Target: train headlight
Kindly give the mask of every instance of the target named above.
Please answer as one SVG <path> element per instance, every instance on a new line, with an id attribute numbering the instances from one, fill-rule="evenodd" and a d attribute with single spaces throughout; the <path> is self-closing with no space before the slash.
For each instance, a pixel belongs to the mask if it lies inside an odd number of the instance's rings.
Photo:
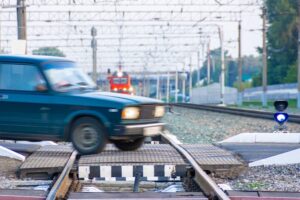
<path id="1" fill-rule="evenodd" d="M 127 107 L 123 109 L 122 114 L 122 119 L 128 119 L 126 120 L 133 119 L 138 119 L 140 115 L 140 109 L 137 107 Z"/>
<path id="2" fill-rule="evenodd" d="M 127 91 L 127 88 L 123 88 L 123 91 Z"/>
<path id="3" fill-rule="evenodd" d="M 165 112 L 165 107 L 163 106 L 156 106 L 155 109 L 154 116 L 157 117 L 163 117 Z"/>
<path id="4" fill-rule="evenodd" d="M 123 76 L 123 72 L 122 71 L 118 71 L 117 74 L 118 77 L 122 77 Z"/>
<path id="5" fill-rule="evenodd" d="M 132 86 L 131 88 L 130 86 L 129 91 L 132 92 L 133 90 Z"/>
<path id="6" fill-rule="evenodd" d="M 279 112 L 274 114 L 275 121 L 281 125 L 285 123 L 288 119 L 288 117 L 289 117 L 287 113 L 283 113 Z"/>
<path id="7" fill-rule="evenodd" d="M 116 91 L 119 89 L 115 88 L 112 90 Z"/>

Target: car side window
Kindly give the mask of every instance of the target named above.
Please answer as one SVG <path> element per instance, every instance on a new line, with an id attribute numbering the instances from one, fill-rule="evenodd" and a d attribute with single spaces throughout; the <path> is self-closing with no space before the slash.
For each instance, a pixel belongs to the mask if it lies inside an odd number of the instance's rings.
<path id="1" fill-rule="evenodd" d="M 36 66 L 29 65 L 13 64 L 8 64 L 4 63 L 6 64 L 0 64 L 0 89 L 3 90 L 10 90 L 31 91 L 36 91 L 37 86 L 41 84 L 45 84 L 45 80 L 43 78 L 41 74 Z"/>

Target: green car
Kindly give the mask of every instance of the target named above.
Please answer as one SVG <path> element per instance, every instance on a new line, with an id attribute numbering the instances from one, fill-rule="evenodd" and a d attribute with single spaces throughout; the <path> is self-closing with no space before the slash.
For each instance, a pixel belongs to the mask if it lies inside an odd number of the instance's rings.
<path id="1" fill-rule="evenodd" d="M 24 56 L 0 55 L 0 139 L 24 140 L 37 141 L 43 140 L 64 141 L 71 141 L 76 150 L 81 154 L 89 154 L 101 152 L 108 141 L 113 142 L 120 150 L 134 150 L 139 148 L 143 143 L 145 136 L 154 136 L 158 134 L 163 130 L 164 126 L 160 121 L 164 114 L 164 106 L 161 101 L 148 98 L 99 91 L 93 81 L 77 67 L 75 62 L 63 58 L 42 56 Z"/>

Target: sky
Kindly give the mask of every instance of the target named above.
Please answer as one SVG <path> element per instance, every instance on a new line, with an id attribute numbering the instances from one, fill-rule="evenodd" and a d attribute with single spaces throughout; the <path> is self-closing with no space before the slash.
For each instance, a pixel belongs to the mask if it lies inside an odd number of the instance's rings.
<path id="1" fill-rule="evenodd" d="M 232 57 L 236 58 L 238 52 L 237 43 L 239 15 L 236 11 L 242 11 L 242 55 L 257 55 L 256 47 L 262 47 L 262 34 L 261 29 L 262 23 L 260 6 L 260 0 L 141 0 L 97 0 L 94 6 L 94 0 L 73 0 L 77 5 L 62 5 L 70 0 L 27 0 L 27 24 L 28 40 L 27 44 L 29 52 L 43 46 L 51 46 L 58 47 L 71 59 L 76 60 L 85 71 L 90 71 L 92 63 L 92 50 L 90 46 L 91 40 L 90 30 L 93 25 L 97 28 L 97 60 L 98 70 L 104 72 L 109 68 L 115 69 L 121 60 L 127 69 L 133 71 L 161 71 L 174 70 L 174 66 L 181 68 L 187 67 L 191 61 L 193 69 L 198 66 L 198 53 L 202 62 L 206 54 L 208 40 L 211 49 L 218 48 L 220 44 L 218 26 L 222 30 L 224 37 L 224 48 Z M 10 53 L 12 41 L 16 39 L 16 23 L 15 8 L 3 8 L 0 13 L 1 21 L 1 48 Z M 15 5 L 15 0 L 2 0 L 2 5 Z M 218 22 L 217 16 L 221 16 L 224 20 L 228 19 L 232 22 Z M 255 4 L 250 6 L 227 6 L 233 4 L 251 4 Z M 201 37 L 197 32 L 202 32 Z"/>

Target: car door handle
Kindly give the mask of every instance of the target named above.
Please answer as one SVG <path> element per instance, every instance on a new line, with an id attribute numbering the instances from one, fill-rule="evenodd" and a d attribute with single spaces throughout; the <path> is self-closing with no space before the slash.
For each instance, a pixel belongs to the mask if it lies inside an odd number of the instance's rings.
<path id="1" fill-rule="evenodd" d="M 2 94 L 0 94 L 0 100 L 4 100 L 8 99 L 8 95 Z"/>
<path id="2" fill-rule="evenodd" d="M 49 111 L 51 109 L 48 107 L 41 107 L 40 110 L 43 111 Z"/>

